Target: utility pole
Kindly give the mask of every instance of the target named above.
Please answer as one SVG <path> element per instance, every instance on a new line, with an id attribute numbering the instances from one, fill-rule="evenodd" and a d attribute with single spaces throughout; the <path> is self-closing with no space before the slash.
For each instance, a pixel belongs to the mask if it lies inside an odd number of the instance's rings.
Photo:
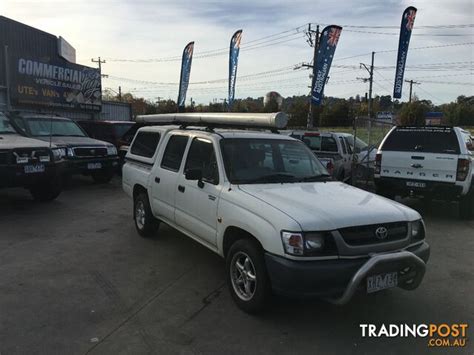
<path id="1" fill-rule="evenodd" d="M 312 30 L 311 23 L 308 24 L 308 29 L 306 33 L 307 37 L 307 41 L 310 46 L 314 48 L 313 55 L 313 64 L 303 63 L 302 66 L 303 67 L 311 68 L 312 70 L 310 94 L 309 108 L 307 122 L 307 128 L 314 128 L 314 118 L 316 109 L 312 103 L 312 99 L 311 98 L 314 85 L 316 78 L 316 65 L 320 39 L 319 25 L 316 26 L 316 30 Z M 317 126 L 319 127 L 319 113 L 318 118 Z"/>
<path id="2" fill-rule="evenodd" d="M 98 59 L 91 58 L 91 62 L 99 64 L 98 65 L 99 71 L 102 78 L 106 78 L 109 76 L 107 75 L 102 73 L 101 65 L 106 63 L 106 61 L 105 60 L 101 60 L 101 58 L 99 55 Z"/>
<path id="3" fill-rule="evenodd" d="M 410 87 L 409 100 L 410 104 L 412 101 L 412 88 L 413 84 L 417 85 L 422 84 L 413 80 L 405 80 L 405 82 L 410 83 Z"/>
<path id="4" fill-rule="evenodd" d="M 360 63 L 360 67 L 367 70 L 369 74 L 369 78 L 358 78 L 365 82 L 369 81 L 369 87 L 368 110 L 368 145 L 370 148 L 371 142 L 371 134 L 373 115 L 373 109 L 372 94 L 373 82 L 374 60 L 375 53 L 374 50 L 371 54 L 371 64 L 369 69 L 365 63 Z M 369 158 L 369 153 L 367 153 L 367 173 L 370 167 Z M 368 182 L 368 176 L 367 178 L 367 184 Z"/>
<path id="5" fill-rule="evenodd" d="M 118 89 L 118 97 L 120 102 L 122 102 L 122 93 L 121 86 L 119 86 Z"/>

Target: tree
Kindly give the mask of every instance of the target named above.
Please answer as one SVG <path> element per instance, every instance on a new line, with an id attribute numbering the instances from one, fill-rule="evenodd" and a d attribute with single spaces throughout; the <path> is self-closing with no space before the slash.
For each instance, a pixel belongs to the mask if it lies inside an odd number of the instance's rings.
<path id="1" fill-rule="evenodd" d="M 287 98 L 283 103 L 283 110 L 287 112 L 289 116 L 290 120 L 288 125 L 294 127 L 306 127 L 309 107 L 309 100 L 307 96 L 294 96 L 291 98 Z"/>
<path id="2" fill-rule="evenodd" d="M 321 126 L 350 126 L 352 122 L 352 118 L 350 114 L 350 110 L 349 103 L 344 99 L 331 99 L 333 100 L 323 107 L 320 118 Z"/>
<path id="3" fill-rule="evenodd" d="M 399 114 L 400 122 L 403 125 L 421 126 L 425 125 L 425 117 L 426 113 L 430 111 L 430 106 L 426 102 L 422 101 L 413 101 L 410 103 L 404 103 Z"/>
<path id="4" fill-rule="evenodd" d="M 448 104 L 441 105 L 439 109 L 443 112 L 445 123 L 451 125 L 455 125 L 470 126 L 474 125 L 474 96 L 467 97 L 463 95 L 457 98 L 456 102 L 452 102 Z"/>

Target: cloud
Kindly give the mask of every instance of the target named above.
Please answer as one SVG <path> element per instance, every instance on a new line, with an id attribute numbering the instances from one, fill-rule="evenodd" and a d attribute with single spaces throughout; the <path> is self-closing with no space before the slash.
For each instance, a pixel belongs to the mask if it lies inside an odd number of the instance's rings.
<path id="1" fill-rule="evenodd" d="M 439 24 L 471 24 L 474 12 L 471 0 L 437 1 L 361 0 L 357 1 L 285 0 L 262 1 L 256 0 L 227 1 L 211 0 L 176 0 L 172 1 L 140 0 L 91 1 L 79 0 L 60 1 L 56 0 L 2 0 L 0 12 L 6 16 L 65 38 L 76 47 L 78 57 L 81 64 L 92 65 L 90 58 L 100 56 L 108 61 L 103 67 L 104 72 L 113 76 L 153 82 L 177 82 L 179 78 L 180 62 L 138 63 L 115 62 L 110 59 L 160 58 L 180 55 L 184 46 L 191 40 L 195 41 L 195 53 L 228 47 L 231 36 L 236 29 L 243 28 L 243 49 L 247 42 L 277 33 L 292 30 L 279 36 L 287 36 L 269 46 L 270 42 L 252 42 L 264 44 L 251 50 L 242 50 L 240 54 L 236 93 L 237 97 L 262 96 L 269 90 L 278 91 L 285 96 L 308 93 L 309 71 L 291 71 L 243 79 L 245 75 L 266 71 L 312 60 L 312 49 L 307 44 L 303 34 L 296 34 L 295 28 L 309 22 L 323 24 L 399 26 L 403 9 L 412 4 L 419 9 L 410 48 L 474 41 L 472 28 L 447 30 L 424 29 L 420 26 Z M 368 76 L 364 69 L 357 69 L 360 62 L 369 63 L 371 51 L 376 51 L 375 62 L 376 68 L 374 94 L 390 94 L 393 86 L 394 69 L 382 68 L 395 65 L 396 52 L 380 52 L 398 47 L 398 29 L 358 29 L 364 31 L 396 33 L 392 35 L 358 33 L 356 28 L 344 27 L 325 94 L 338 96 L 363 95 L 367 90 L 367 84 L 355 78 Z M 425 81 L 472 82 L 472 71 L 410 71 L 409 67 L 417 64 L 461 61 L 473 62 L 472 46 L 409 51 L 406 78 L 425 77 Z M 221 55 L 194 59 L 191 74 L 191 82 L 225 78 L 228 74 L 228 58 L 225 52 Z M 473 86 L 444 85 L 418 80 L 423 84 L 415 90 L 420 97 L 439 101 L 450 100 L 461 94 L 474 95 Z M 144 83 L 105 79 L 104 87 L 118 86 L 148 98 L 165 97 L 176 99 L 177 87 L 161 86 Z M 227 94 L 226 82 L 217 84 L 191 85 L 187 95 L 198 102 L 206 102 L 215 98 L 224 98 Z M 430 36 L 448 33 L 469 36 Z M 352 65 L 353 69 L 336 68 L 336 65 Z M 461 75 L 434 79 L 441 75 Z M 414 34 L 431 34 L 427 36 L 418 36 Z M 364 53 L 361 57 L 352 57 Z"/>

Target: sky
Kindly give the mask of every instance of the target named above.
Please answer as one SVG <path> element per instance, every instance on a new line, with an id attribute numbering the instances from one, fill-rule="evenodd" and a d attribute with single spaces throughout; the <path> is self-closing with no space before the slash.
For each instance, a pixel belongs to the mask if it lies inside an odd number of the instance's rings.
<path id="1" fill-rule="evenodd" d="M 306 41 L 305 31 L 310 23 L 321 28 L 328 24 L 342 25 L 343 29 L 325 90 L 325 96 L 347 97 L 368 93 L 368 83 L 359 79 L 368 77 L 367 71 L 360 67 L 360 63 L 370 64 L 371 52 L 375 50 L 373 95 L 392 95 L 399 30 L 402 13 L 407 6 L 414 6 L 418 9 L 406 65 L 405 79 L 412 79 L 420 84 L 413 85 L 413 92 L 421 99 L 426 99 L 438 104 L 455 100 L 458 95 L 474 95 L 474 0 L 421 1 L 369 0 L 335 0 L 331 1 L 311 0 L 241 0 L 237 1 L 217 0 L 93 0 L 0 0 L 0 14 L 64 38 L 76 48 L 77 63 L 94 66 L 90 59 L 100 57 L 107 62 L 102 65 L 102 72 L 110 76 L 103 79 L 103 87 L 118 91 L 119 86 L 126 92 L 155 101 L 162 99 L 177 99 L 182 50 L 189 41 L 196 41 L 187 100 L 203 103 L 227 98 L 228 49 L 231 36 L 237 29 L 243 29 L 235 98 L 262 97 L 269 91 L 278 91 L 283 97 L 309 94 L 310 71 L 297 64 L 311 63 L 313 50 Z M 403 101 L 408 101 L 409 83 L 403 87 Z"/>

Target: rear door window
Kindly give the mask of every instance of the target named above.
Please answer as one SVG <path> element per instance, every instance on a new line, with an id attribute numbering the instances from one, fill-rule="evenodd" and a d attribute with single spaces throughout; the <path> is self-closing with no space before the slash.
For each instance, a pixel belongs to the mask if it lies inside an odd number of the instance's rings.
<path id="1" fill-rule="evenodd" d="M 144 156 L 142 157 L 150 158 L 154 155 L 160 139 L 160 134 L 157 132 L 139 132 L 132 145 L 130 150 L 133 155 Z"/>
<path id="2" fill-rule="evenodd" d="M 175 171 L 175 172 L 179 171 L 188 140 L 188 136 L 180 135 L 174 135 L 170 137 L 170 138 L 166 147 L 161 164 L 161 167 L 168 170 Z"/>
<path id="3" fill-rule="evenodd" d="M 433 153 L 454 154 L 459 154 L 460 152 L 458 140 L 456 134 L 452 128 L 446 127 L 401 127 L 394 130 L 387 138 L 383 145 L 382 150 L 387 151 L 396 151 L 419 152 Z"/>

